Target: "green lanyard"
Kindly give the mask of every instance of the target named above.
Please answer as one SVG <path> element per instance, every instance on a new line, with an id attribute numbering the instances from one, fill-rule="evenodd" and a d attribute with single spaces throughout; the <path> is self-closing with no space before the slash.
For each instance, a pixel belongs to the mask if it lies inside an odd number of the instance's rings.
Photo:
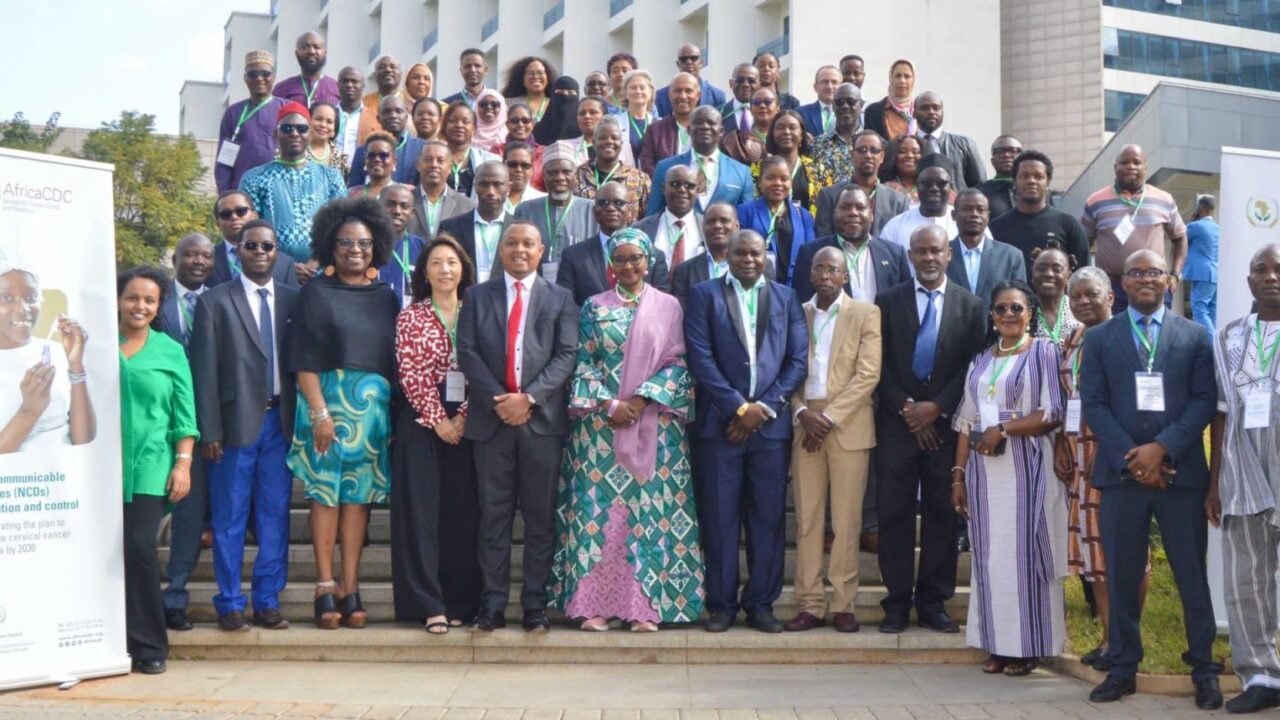
<path id="1" fill-rule="evenodd" d="M 1045 328 L 1051 339 L 1054 343 L 1060 345 L 1063 327 L 1063 315 L 1067 305 L 1067 299 L 1065 295 L 1061 298 L 1056 320 L 1057 324 L 1056 328 L 1050 329 L 1041 308 L 1037 306 L 1036 311 L 1040 325 Z"/>
<path id="2" fill-rule="evenodd" d="M 1027 341 L 1027 337 L 1025 333 L 1016 345 L 1010 349 L 1009 354 L 1001 358 L 998 358 L 989 381 L 988 390 L 988 397 L 992 399 L 996 398 L 996 390 L 999 379 L 1010 362 Z"/>
<path id="3" fill-rule="evenodd" d="M 1082 346 L 1076 350 L 1072 363 L 1071 374 L 1072 397 L 1078 396 L 1079 377 L 1083 348 Z"/>
<path id="4" fill-rule="evenodd" d="M 1137 337 L 1141 345 L 1148 352 L 1147 373 L 1151 372 L 1155 361 L 1158 342 L 1158 332 L 1154 344 L 1134 321 L 1132 315 L 1126 311 L 1125 314 L 1133 332 Z"/>
<path id="5" fill-rule="evenodd" d="M 544 96 L 542 102 L 537 110 L 534 110 L 530 104 L 530 109 L 537 121 L 539 121 L 543 118 L 549 99 Z"/>
<path id="6" fill-rule="evenodd" d="M 758 279 L 756 283 L 752 288 L 742 290 L 748 315 L 749 329 L 751 338 L 754 338 L 757 328 L 757 301 L 760 284 Z"/>
<path id="7" fill-rule="evenodd" d="M 238 135 L 244 124 L 261 110 L 266 105 L 274 98 L 270 97 L 251 109 L 250 111 L 247 101 L 243 107 L 238 121 L 231 137 L 231 141 L 234 142 L 238 139 Z"/>
<path id="8" fill-rule="evenodd" d="M 832 324 L 838 315 L 840 309 L 840 305 L 836 304 L 835 309 L 827 315 L 826 321 L 818 328 L 816 321 L 816 304 L 815 307 L 815 325 L 811 334 L 812 341 L 811 346 L 814 350 L 815 354 L 819 343 L 819 339 L 830 325 Z"/>
<path id="9" fill-rule="evenodd" d="M 996 176 L 992 178 L 992 182 L 1005 183 L 1012 183 L 1012 178 L 1007 176 Z"/>
<path id="10" fill-rule="evenodd" d="M 766 246 L 775 246 L 774 240 L 776 231 L 775 228 L 778 217 L 786 210 L 786 204 L 785 202 L 780 206 L 778 211 L 771 211 L 769 224 L 766 235 Z"/>
<path id="11" fill-rule="evenodd" d="M 463 167 L 469 164 L 471 156 L 471 148 L 468 148 L 467 154 L 460 163 L 451 163 L 451 174 L 454 189 L 457 191 L 459 184 L 460 173 Z"/>
<path id="12" fill-rule="evenodd" d="M 457 335 L 456 318 L 453 328 L 449 326 L 440 310 L 435 305 L 433 300 L 429 300 L 431 308 L 440 323 L 444 327 L 447 336 L 450 342 L 450 359 L 451 365 L 456 363 L 457 353 Z M 461 303 L 459 303 L 459 311 L 461 308 Z"/>
<path id="13" fill-rule="evenodd" d="M 832 108 L 826 107 L 822 107 L 823 114 L 823 130 L 824 134 L 830 132 L 834 119 L 834 113 Z"/>
<path id="14" fill-rule="evenodd" d="M 795 179 L 802 165 L 802 160 L 798 157 L 797 158 L 795 166 L 791 171 L 790 177 L 791 185 L 788 195 L 789 199 L 793 197 L 794 191 Z"/>
<path id="15" fill-rule="evenodd" d="M 476 231 L 480 238 L 484 248 L 490 265 L 493 263 L 499 235 L 500 225 L 493 223 L 483 223 L 478 220 L 475 223 Z"/>
<path id="16" fill-rule="evenodd" d="M 643 127 L 639 125 L 634 118 L 628 115 L 628 119 L 630 123 L 631 127 L 640 138 L 642 141 L 646 134 L 651 121 L 647 118 L 645 119 Z"/>
<path id="17" fill-rule="evenodd" d="M 403 271 L 406 282 L 409 280 L 413 269 L 409 259 L 409 239 L 407 233 L 402 238 L 401 250 L 398 256 L 393 249 L 392 255 Z"/>
<path id="18" fill-rule="evenodd" d="M 848 248 L 849 243 L 841 237 L 838 237 L 845 255 L 847 271 L 851 280 L 854 276 L 861 258 L 869 246 L 869 237 L 857 251 L 851 254 Z M 858 279 L 861 280 L 860 274 Z"/>
<path id="19" fill-rule="evenodd" d="M 1113 186 L 1113 190 L 1119 200 L 1127 206 L 1133 208 L 1133 212 L 1131 217 L 1136 217 L 1145 199 L 1146 184 L 1144 184 L 1138 199 L 1136 203 L 1120 194 L 1120 190 L 1118 186 Z"/>
<path id="20" fill-rule="evenodd" d="M 426 217 L 428 231 L 432 236 L 436 233 L 438 226 L 438 217 L 444 198 L 443 192 L 441 197 L 433 203 L 429 199 L 425 192 L 423 195 L 423 205 Z"/>
<path id="21" fill-rule="evenodd" d="M 723 261 L 716 261 L 708 252 L 707 256 L 710 263 L 711 263 L 710 272 L 712 279 L 718 279 L 724 276 L 725 272 L 727 272 L 727 260 Z"/>
<path id="22" fill-rule="evenodd" d="M 707 164 L 716 164 L 715 161 L 719 154 L 717 149 L 710 158 L 705 158 L 701 155 L 695 152 L 694 155 L 695 161 L 701 174 L 706 178 L 708 184 L 707 191 L 711 192 L 713 188 L 710 175 L 707 171 Z M 717 181 L 718 179 L 718 171 L 717 173 Z"/>
<path id="23" fill-rule="evenodd" d="M 308 108 L 312 108 L 312 101 L 315 93 L 318 89 L 320 82 L 319 80 L 308 90 L 305 78 L 300 78 L 300 83 L 304 91 L 306 99 L 306 105 Z"/>
<path id="24" fill-rule="evenodd" d="M 687 130 L 677 124 L 678 140 L 677 152 L 684 152 L 689 146 L 689 136 Z"/>
<path id="25" fill-rule="evenodd" d="M 547 253 L 546 257 L 549 259 L 555 259 L 554 251 L 558 236 L 568 216 L 576 197 L 571 196 L 569 202 L 565 207 L 558 220 L 553 225 L 552 219 L 551 201 L 549 195 L 544 201 L 544 211 L 546 226 L 548 232 L 547 243 Z"/>
<path id="26" fill-rule="evenodd" d="M 598 163 L 593 169 L 595 184 L 597 190 L 604 184 L 608 183 L 622 165 L 622 162 L 616 160 L 613 169 L 601 180 L 598 167 Z"/>
<path id="27" fill-rule="evenodd" d="M 1258 361 L 1259 367 L 1263 376 L 1269 377 L 1271 365 L 1275 357 L 1278 347 L 1280 347 L 1280 335 L 1278 335 L 1269 348 L 1264 351 L 1263 342 L 1263 337 L 1260 318 L 1255 315 L 1254 333 L 1257 346 Z"/>
<path id="28" fill-rule="evenodd" d="M 403 136 L 398 143 L 395 148 L 397 155 L 405 146 L 407 142 L 408 137 L 408 133 L 406 131 Z"/>
<path id="29" fill-rule="evenodd" d="M 688 228 L 685 226 L 680 227 L 679 232 L 676 231 L 670 219 L 670 213 L 664 213 L 664 221 L 668 239 L 673 250 Z"/>

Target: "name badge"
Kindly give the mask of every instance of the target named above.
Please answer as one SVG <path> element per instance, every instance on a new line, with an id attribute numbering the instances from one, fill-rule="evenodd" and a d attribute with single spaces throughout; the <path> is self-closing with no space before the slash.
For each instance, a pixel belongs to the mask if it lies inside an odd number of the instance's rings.
<path id="1" fill-rule="evenodd" d="M 980 421 L 983 430 L 989 429 L 997 426 L 1000 423 L 998 405 L 993 401 L 984 401 L 979 403 Z"/>
<path id="2" fill-rule="evenodd" d="M 541 269 L 541 276 L 548 282 L 554 284 L 557 278 L 559 262 L 543 262 Z"/>
<path id="3" fill-rule="evenodd" d="M 466 401 L 466 381 L 462 372 L 458 371 L 448 371 L 446 374 L 446 383 L 445 402 L 452 403 L 460 403 Z"/>
<path id="4" fill-rule="evenodd" d="M 1136 372 L 1135 377 L 1135 384 L 1137 404 L 1137 411 L 1165 412 L 1165 399 L 1163 391 L 1163 377 L 1161 373 Z"/>
<path id="5" fill-rule="evenodd" d="M 1123 246 L 1135 230 L 1135 225 L 1131 215 L 1126 214 L 1115 228 L 1114 233 L 1118 242 Z"/>
<path id="6" fill-rule="evenodd" d="M 240 145 L 229 140 L 225 140 L 219 148 L 216 158 L 216 163 L 228 166 L 234 166 L 240 150 Z"/>
<path id="7" fill-rule="evenodd" d="M 1248 391 L 1245 396 L 1244 429 L 1260 429 L 1269 427 L 1270 419 L 1271 391 L 1255 388 Z"/>
<path id="8" fill-rule="evenodd" d="M 1067 433 L 1078 434 L 1081 428 L 1082 406 L 1081 399 L 1077 397 L 1067 399 L 1066 414 L 1064 428 Z"/>

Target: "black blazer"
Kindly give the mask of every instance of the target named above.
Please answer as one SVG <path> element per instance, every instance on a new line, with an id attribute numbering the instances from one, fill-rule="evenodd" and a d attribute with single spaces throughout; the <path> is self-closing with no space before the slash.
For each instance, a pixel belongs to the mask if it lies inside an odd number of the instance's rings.
<path id="1" fill-rule="evenodd" d="M 884 226 L 894 217 L 910 209 L 911 202 L 908 197 L 880 183 L 875 190 L 875 196 L 872 200 L 873 217 L 871 231 L 872 235 L 879 236 Z M 822 189 L 817 195 L 817 214 L 815 218 L 815 235 L 819 237 L 835 234 L 834 217 L 834 210 L 840 195 L 852 181 L 832 185 Z"/>
<path id="2" fill-rule="evenodd" d="M 576 305 L 581 308 L 589 298 L 608 289 L 604 252 L 598 236 L 574 244 L 563 250 L 557 271 L 556 284 L 569 290 L 572 294 Z M 660 252 L 655 252 L 646 277 L 648 283 L 665 291 L 668 287 L 668 272 L 664 254 Z"/>
<path id="3" fill-rule="evenodd" d="M 911 270 L 905 250 L 900 245 L 872 237 L 868 248 L 876 280 L 876 289 L 878 294 L 912 278 Z M 806 302 L 814 296 L 815 292 L 810 278 L 813 260 L 819 250 L 825 247 L 838 247 L 838 238 L 834 235 L 826 235 L 802 246 L 797 260 L 793 286 L 801 302 Z M 844 292 L 852 297 L 851 282 L 844 285 Z M 874 298 L 865 298 L 865 302 L 872 302 Z"/>
<path id="4" fill-rule="evenodd" d="M 1170 484 L 1200 489 L 1208 487 L 1209 476 L 1202 434 L 1217 412 L 1217 397 L 1212 342 L 1206 329 L 1167 310 L 1157 342 L 1153 371 L 1163 375 L 1164 413 L 1137 411 L 1135 373 L 1147 369 L 1140 361 L 1127 310 L 1086 332 L 1080 378 L 1083 418 L 1092 430 L 1099 446 L 1092 482 L 1095 487 L 1115 486 L 1127 481 L 1125 454 L 1138 445 L 1159 441 L 1166 449 L 1169 462 L 1178 472 Z"/>
<path id="5" fill-rule="evenodd" d="M 684 308 L 691 289 L 696 285 L 711 279 L 707 258 L 705 253 L 689 259 L 679 265 L 671 274 L 671 294 L 677 298 Z M 770 281 L 776 281 L 776 272 L 772 258 L 766 257 L 765 278 Z"/>
<path id="6" fill-rule="evenodd" d="M 528 427 L 536 435 L 563 436 L 569 433 L 567 384 L 574 370 L 578 341 L 578 310 L 569 291 L 547 282 L 536 273 L 528 296 L 523 343 L 521 390 L 533 397 L 536 403 Z M 461 310 L 457 329 L 459 365 L 469 385 L 469 410 L 464 437 L 478 441 L 489 440 L 502 424 L 494 410 L 494 397 L 508 392 L 504 381 L 506 373 L 507 313 L 505 275 L 470 288 Z"/>
<path id="7" fill-rule="evenodd" d="M 944 130 L 939 143 L 941 152 L 949 159 L 957 174 L 953 179 L 953 184 L 957 192 L 970 187 L 974 187 L 986 181 L 985 164 L 976 142 L 971 137 L 951 133 Z"/>
<path id="8" fill-rule="evenodd" d="M 902 434 L 909 432 L 900 414 L 901 408 L 908 399 L 916 401 L 933 401 L 941 407 L 942 413 L 935 426 L 940 435 L 951 434 L 951 418 L 962 398 L 969 364 L 974 356 L 983 349 L 985 322 L 980 299 L 954 282 L 946 283 L 933 372 L 926 381 L 917 380 L 911 368 L 920 321 L 917 309 L 915 280 L 909 280 L 879 292 L 876 301 L 882 316 L 883 367 L 878 391 L 877 428 Z"/>
<path id="9" fill-rule="evenodd" d="M 227 256 L 228 252 L 225 241 L 216 243 L 214 254 L 214 268 L 207 283 L 211 287 L 223 284 L 235 278 Z M 299 284 L 293 266 L 293 260 L 286 254 L 280 253 L 273 268 L 273 280 L 278 284 L 298 288 Z"/>
<path id="10" fill-rule="evenodd" d="M 439 233 L 449 233 L 462 245 L 474 267 L 476 260 L 475 232 L 474 215 L 472 211 L 441 221 L 438 228 Z M 476 284 L 501 276 L 503 272 L 501 260 L 495 258 L 491 268 L 490 278 L 474 278 Z M 506 214 L 501 222 L 504 229 L 507 221 Z"/>
<path id="11" fill-rule="evenodd" d="M 997 241 L 992 238 L 987 238 L 983 249 L 976 294 L 982 302 L 984 315 L 990 310 L 991 292 L 996 284 L 1002 281 L 1015 279 L 1023 281 L 1027 280 L 1022 252 L 1016 247 Z M 955 237 L 951 241 L 952 258 L 946 270 L 949 281 L 957 283 L 966 289 L 970 287 L 969 277 L 965 266 L 960 239 Z"/>
<path id="12" fill-rule="evenodd" d="M 245 447 L 255 443 L 261 432 L 268 398 L 266 392 L 267 358 L 242 282 L 221 284 L 202 294 L 197 304 L 190 350 L 198 421 L 202 443 L 219 442 L 228 447 Z M 281 421 L 286 439 L 291 439 L 296 395 L 294 376 L 286 371 L 291 316 L 300 292 L 298 288 L 275 283 L 273 316 L 276 362 L 280 376 Z"/>
<path id="13" fill-rule="evenodd" d="M 886 104 L 883 98 L 864 107 L 863 118 L 863 124 L 864 128 L 876 131 L 886 142 L 892 141 L 896 138 L 891 137 L 884 120 L 885 108 Z"/>

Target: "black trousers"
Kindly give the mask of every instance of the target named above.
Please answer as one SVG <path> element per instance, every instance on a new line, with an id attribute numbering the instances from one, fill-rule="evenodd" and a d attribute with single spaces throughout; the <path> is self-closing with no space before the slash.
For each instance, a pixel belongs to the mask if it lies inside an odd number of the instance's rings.
<path id="1" fill-rule="evenodd" d="M 937 612 L 955 594 L 958 554 L 956 543 L 957 516 L 950 500 L 951 468 L 954 464 L 957 435 L 938 421 L 941 448 L 930 453 L 923 450 L 899 418 L 882 423 L 874 455 L 877 472 L 877 498 L 880 540 L 879 564 L 888 594 L 881 603 L 886 612 L 908 612 L 913 605 L 921 612 Z M 919 570 L 916 574 L 915 533 L 917 506 L 921 521 Z"/>
<path id="2" fill-rule="evenodd" d="M 123 517 L 127 649 L 133 661 L 166 660 L 169 648 L 165 620 L 160 567 L 157 548 L 157 535 L 167 502 L 165 497 L 135 494 L 131 502 L 125 504 Z"/>
<path id="3" fill-rule="evenodd" d="M 517 504 L 524 522 L 523 581 L 521 604 L 524 610 L 545 609 L 547 604 L 547 583 L 552 565 L 555 547 L 555 500 L 565 439 L 561 436 L 539 436 L 526 426 L 514 427 L 503 425 L 487 440 L 473 444 L 480 502 L 479 555 L 483 584 L 482 609 L 502 613 L 507 605 L 510 586 L 510 563 L 512 528 Z"/>

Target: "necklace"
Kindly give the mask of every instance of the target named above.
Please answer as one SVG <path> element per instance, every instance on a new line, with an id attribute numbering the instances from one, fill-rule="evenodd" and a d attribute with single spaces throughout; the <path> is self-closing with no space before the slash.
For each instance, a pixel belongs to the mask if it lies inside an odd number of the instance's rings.
<path id="1" fill-rule="evenodd" d="M 1020 349 L 1023 345 L 1026 339 L 1025 332 L 1014 345 L 1008 348 L 1004 347 L 1003 338 L 998 339 L 998 350 L 1001 352 L 1011 352 Z"/>
<path id="2" fill-rule="evenodd" d="M 647 289 L 648 285 L 642 282 L 640 291 L 634 295 L 620 285 L 615 286 L 615 293 L 624 303 L 629 302 L 638 303 Z"/>

